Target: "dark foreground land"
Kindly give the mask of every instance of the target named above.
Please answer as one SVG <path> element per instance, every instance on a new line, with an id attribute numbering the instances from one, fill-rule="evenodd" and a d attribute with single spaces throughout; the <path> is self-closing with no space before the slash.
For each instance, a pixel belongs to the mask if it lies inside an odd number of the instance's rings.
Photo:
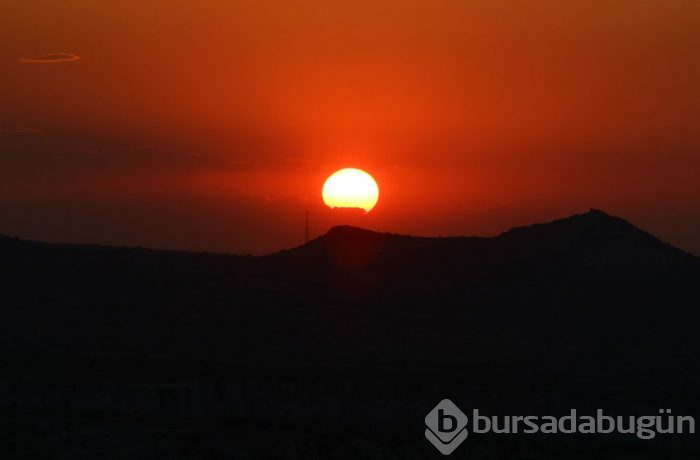
<path id="1" fill-rule="evenodd" d="M 418 238 L 339 227 L 301 247 L 260 258 L 102 247 L 45 244 L 0 237 L 0 458 L 159 458 L 410 459 L 443 457 L 424 437 L 424 416 L 441 400 L 448 397 L 470 416 L 473 407 L 488 415 L 567 415 L 570 409 L 589 414 L 600 408 L 612 415 L 656 415 L 662 407 L 700 420 L 700 259 L 669 246 L 620 219 L 595 211 L 554 222 L 511 230 L 495 238 Z M 543 435 L 471 434 L 451 457 L 481 459 L 700 458 L 698 435 L 660 435 L 644 441 L 634 435 L 572 434 Z"/>

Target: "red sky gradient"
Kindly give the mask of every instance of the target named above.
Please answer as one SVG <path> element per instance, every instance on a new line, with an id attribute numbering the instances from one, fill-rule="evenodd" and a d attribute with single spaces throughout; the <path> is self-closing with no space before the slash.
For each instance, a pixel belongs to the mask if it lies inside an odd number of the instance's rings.
<path id="1" fill-rule="evenodd" d="M 380 201 L 373 212 L 352 222 L 376 230 L 425 235 L 493 235 L 510 227 L 558 217 L 596 207 L 621 216 L 681 247 L 700 254 L 700 2 L 692 0 L 644 1 L 389 0 L 187 1 L 0 0 L 0 233 L 36 239 L 260 254 L 298 244 L 304 233 L 304 209 L 310 209 L 314 236 L 347 219 L 323 208 L 320 190 L 327 175 L 344 166 L 368 170 L 380 184 Z"/>

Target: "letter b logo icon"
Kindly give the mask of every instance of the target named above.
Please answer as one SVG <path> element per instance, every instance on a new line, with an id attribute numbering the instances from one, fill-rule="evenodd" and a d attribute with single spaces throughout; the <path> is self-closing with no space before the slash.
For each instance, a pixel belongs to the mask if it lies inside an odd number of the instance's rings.
<path id="1" fill-rule="evenodd" d="M 443 399 L 425 418 L 425 422 L 427 426 L 425 433 L 426 438 L 444 455 L 449 455 L 465 440 L 468 435 L 466 427 L 469 418 L 453 403 L 447 399 Z"/>
<path id="2" fill-rule="evenodd" d="M 450 433 L 455 431 L 457 426 L 457 420 L 455 416 L 451 415 L 445 415 L 444 409 L 438 409 L 438 431 L 442 433 Z M 445 425 L 445 420 L 449 420 L 449 429 Z"/>

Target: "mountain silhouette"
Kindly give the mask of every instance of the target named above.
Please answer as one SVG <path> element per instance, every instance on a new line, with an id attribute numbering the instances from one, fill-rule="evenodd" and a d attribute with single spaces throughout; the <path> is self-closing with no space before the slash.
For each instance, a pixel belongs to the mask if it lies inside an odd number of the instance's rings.
<path id="1" fill-rule="evenodd" d="M 494 237 L 415 237 L 340 226 L 299 247 L 259 257 L 31 242 L 0 236 L 0 359 L 0 415 L 9 413 L 12 432 L 52 451 L 76 433 L 100 446 L 113 444 L 116 459 L 127 439 L 134 446 L 155 433 L 176 455 L 192 447 L 213 450 L 212 438 L 221 457 L 286 458 L 290 452 L 327 451 L 339 458 L 370 458 L 389 444 L 431 456 L 421 436 L 424 416 L 444 397 L 498 414 L 553 412 L 599 407 L 620 413 L 644 413 L 648 407 L 666 407 L 673 401 L 674 413 L 691 413 L 698 405 L 699 306 L 700 260 L 613 216 L 595 210 L 556 221 L 512 229 Z M 558 459 L 572 450 L 566 439 L 512 445 L 513 452 Z M 579 449 L 583 458 L 622 458 L 615 436 Z M 694 452 L 693 438 L 674 438 L 673 453 Z M 496 446 L 486 437 L 468 441 L 471 448 L 488 452 Z M 104 452 L 84 449 L 65 458 L 93 458 Z M 106 437 L 93 427 L 104 426 L 118 437 Z M 184 428 L 193 444 L 179 445 Z M 273 444 L 268 438 L 272 427 L 277 430 Z M 639 452 L 625 444 L 632 459 Z M 129 432 L 117 420 L 129 420 Z"/>
<path id="2" fill-rule="evenodd" d="M 501 337 L 541 344 L 563 341 L 581 345 L 624 342 L 633 347 L 648 345 L 651 338 L 675 342 L 695 339 L 694 320 L 698 319 L 696 286 L 700 278 L 700 259 L 662 242 L 621 219 L 593 210 L 549 223 L 513 229 L 493 238 L 468 237 L 430 238 L 381 233 L 347 226 L 334 227 L 326 234 L 302 246 L 263 257 L 248 257 L 79 245 L 47 244 L 3 238 L 0 242 L 3 257 L 2 330 L 17 346 L 40 349 L 163 356 L 215 357 L 223 359 L 253 359 L 250 348 L 269 357 L 311 364 L 332 359 L 335 353 L 347 354 L 360 366 L 368 359 L 378 362 L 430 361 L 438 348 L 450 345 L 459 349 L 467 339 L 484 334 L 501 348 Z M 456 353 L 448 357 L 455 362 L 469 358 Z"/>

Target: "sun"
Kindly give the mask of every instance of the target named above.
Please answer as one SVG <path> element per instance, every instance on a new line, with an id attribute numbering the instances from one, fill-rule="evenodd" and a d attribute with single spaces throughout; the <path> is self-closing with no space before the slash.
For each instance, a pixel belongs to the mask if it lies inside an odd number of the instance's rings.
<path id="1" fill-rule="evenodd" d="M 366 172 L 362 170 L 354 168 L 346 168 L 335 172 L 325 181 L 322 192 L 324 203 L 331 208 L 359 208 L 367 212 L 371 211 L 375 206 L 378 200 L 379 194 L 379 189 L 375 180 Z"/>

